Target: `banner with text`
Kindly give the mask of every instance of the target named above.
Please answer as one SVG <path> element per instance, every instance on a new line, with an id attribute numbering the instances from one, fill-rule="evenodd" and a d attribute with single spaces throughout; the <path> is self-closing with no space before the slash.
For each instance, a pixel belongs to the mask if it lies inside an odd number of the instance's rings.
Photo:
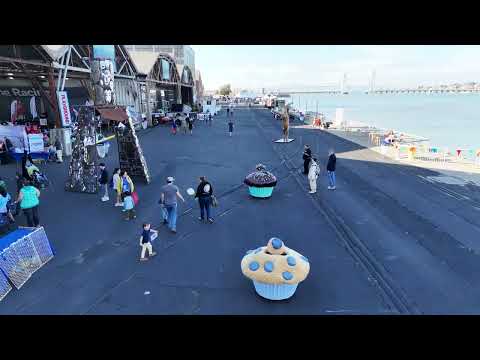
<path id="1" fill-rule="evenodd" d="M 63 127 L 67 127 L 71 126 L 72 121 L 71 116 L 70 109 L 67 92 L 65 91 L 58 91 L 57 94 L 58 99 L 59 109 L 61 115 L 62 125 Z"/>

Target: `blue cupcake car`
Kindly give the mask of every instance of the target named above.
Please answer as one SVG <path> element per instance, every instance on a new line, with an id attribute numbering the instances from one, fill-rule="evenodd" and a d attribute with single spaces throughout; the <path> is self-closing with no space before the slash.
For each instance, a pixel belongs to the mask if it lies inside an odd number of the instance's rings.
<path id="1" fill-rule="evenodd" d="M 268 172 L 263 164 L 258 164 L 256 167 L 256 171 L 250 174 L 245 178 L 244 182 L 249 188 L 249 193 L 252 197 L 259 198 L 268 198 L 272 196 L 273 190 L 277 183 L 277 179 L 272 173 Z"/>
<path id="2" fill-rule="evenodd" d="M 247 251 L 241 262 L 241 268 L 244 275 L 252 281 L 257 294 L 266 299 L 271 300 L 284 300 L 293 296 L 297 289 L 299 283 L 305 280 L 310 270 L 310 265 L 307 258 L 295 251 L 285 246 L 282 240 L 275 238 L 271 238 L 266 246 Z"/>

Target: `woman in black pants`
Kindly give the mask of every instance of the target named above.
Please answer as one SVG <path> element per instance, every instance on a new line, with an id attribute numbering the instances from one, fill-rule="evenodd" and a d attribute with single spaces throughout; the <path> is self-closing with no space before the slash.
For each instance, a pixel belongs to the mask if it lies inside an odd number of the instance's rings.
<path id="1" fill-rule="evenodd" d="M 29 227 L 39 227 L 39 222 L 38 209 L 40 192 L 37 188 L 33 186 L 33 181 L 28 180 L 20 190 L 18 198 L 16 202 L 20 203 L 20 207 L 23 211 L 26 217 L 27 221 Z"/>
<path id="2" fill-rule="evenodd" d="M 207 220 L 211 223 L 213 223 L 213 218 L 211 217 L 210 208 L 212 201 L 213 188 L 203 175 L 199 178 L 200 182 L 195 195 L 195 198 L 198 198 L 200 207 L 201 214 L 199 218 L 200 221 L 204 221 L 204 214 L 206 209 Z"/>

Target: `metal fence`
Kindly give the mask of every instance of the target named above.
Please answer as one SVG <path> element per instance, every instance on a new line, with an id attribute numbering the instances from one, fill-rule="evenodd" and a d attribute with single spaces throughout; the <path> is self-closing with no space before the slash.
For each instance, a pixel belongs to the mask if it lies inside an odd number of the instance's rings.
<path id="1" fill-rule="evenodd" d="M 1 270 L 0 272 L 0 301 L 12 290 L 12 286 L 10 284 L 8 280 L 5 276 Z"/>
<path id="2" fill-rule="evenodd" d="M 15 241 L 0 254 L 0 269 L 10 282 L 19 290 L 35 272 L 52 259 L 54 255 L 46 234 L 43 227 L 35 229 L 31 232 Z M 0 299 L 2 291 L 2 286 L 0 283 Z"/>

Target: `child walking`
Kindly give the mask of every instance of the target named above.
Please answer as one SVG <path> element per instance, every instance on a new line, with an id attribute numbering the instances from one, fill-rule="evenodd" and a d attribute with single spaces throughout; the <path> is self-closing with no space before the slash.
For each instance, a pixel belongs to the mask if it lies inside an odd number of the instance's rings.
<path id="1" fill-rule="evenodd" d="M 154 252 L 152 246 L 151 241 L 155 239 L 158 235 L 158 231 L 151 229 L 151 227 L 150 223 L 144 223 L 143 226 L 143 230 L 142 234 L 140 238 L 140 245 L 142 248 L 141 254 L 140 261 L 145 261 L 149 259 L 145 257 L 146 250 L 147 251 L 148 249 L 149 257 L 151 257 L 156 256 L 156 252 Z"/>
<path id="2" fill-rule="evenodd" d="M 124 203 L 124 211 L 126 212 L 126 216 L 125 220 L 129 220 L 134 219 L 136 218 L 135 211 L 134 209 L 135 205 L 131 192 L 128 191 L 124 193 L 123 205 Z"/>
<path id="3" fill-rule="evenodd" d="M 177 131 L 177 124 L 176 119 L 173 119 L 172 122 L 171 131 L 173 135 L 176 135 Z"/>
<path id="4" fill-rule="evenodd" d="M 190 133 L 190 135 L 193 135 L 193 119 L 190 119 L 187 115 L 187 120 L 188 126 Z"/>

